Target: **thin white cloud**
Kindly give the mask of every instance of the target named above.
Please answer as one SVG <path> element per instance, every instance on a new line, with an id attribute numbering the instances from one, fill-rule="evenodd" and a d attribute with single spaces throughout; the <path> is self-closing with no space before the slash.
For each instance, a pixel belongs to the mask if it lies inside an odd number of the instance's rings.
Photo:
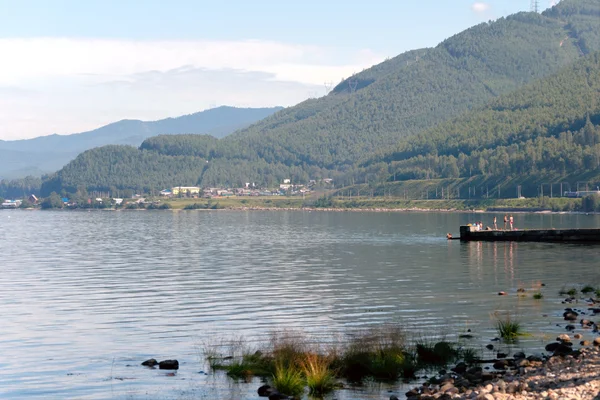
<path id="1" fill-rule="evenodd" d="M 77 39 L 59 38 L 35 38 L 31 39 L 0 39 L 0 52 L 3 56 L 0 65 L 0 98 L 0 139 L 31 137 L 54 133 L 72 133 L 90 129 L 123 118 L 156 119 L 194 112 L 218 105 L 249 106 L 254 107 L 280 105 L 289 106 L 312 96 L 324 94 L 324 82 L 335 82 L 385 59 L 367 50 L 350 51 L 263 41 L 147 41 Z"/>
<path id="2" fill-rule="evenodd" d="M 265 71 L 297 82 L 312 83 L 320 82 L 324 75 L 319 66 L 330 70 L 325 75 L 331 79 L 336 75 L 346 74 L 349 69 L 380 61 L 382 57 L 366 52 L 347 53 L 311 46 L 292 45 L 283 43 L 258 41 L 142 41 L 36 38 L 32 39 L 0 39 L 0 54 L 3 54 L 3 61 L 0 65 L 0 84 L 17 84 L 26 80 L 57 76 L 90 75 L 102 76 L 117 75 L 125 76 L 146 71 L 167 71 L 186 66 L 197 68 L 218 69 L 232 68 L 250 71 Z M 294 68 L 296 73 L 290 74 L 289 65 L 306 65 L 306 69 Z M 334 63 L 335 58 L 342 61 Z"/>
<path id="3" fill-rule="evenodd" d="M 482 14 L 486 13 L 491 9 L 491 5 L 487 3 L 483 2 L 474 2 L 471 6 L 471 10 L 477 14 Z"/>

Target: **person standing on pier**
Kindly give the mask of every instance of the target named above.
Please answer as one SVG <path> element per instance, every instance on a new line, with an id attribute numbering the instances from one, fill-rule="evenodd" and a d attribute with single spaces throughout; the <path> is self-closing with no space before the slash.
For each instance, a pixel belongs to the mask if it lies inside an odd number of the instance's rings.
<path id="1" fill-rule="evenodd" d="M 505 231 L 507 227 L 508 217 L 505 213 L 504 218 L 504 229 Z"/>
<path id="2" fill-rule="evenodd" d="M 514 220 L 512 215 L 510 215 L 510 229 L 512 232 L 513 228 L 513 224 Z"/>
<path id="3" fill-rule="evenodd" d="M 493 223 L 494 230 L 497 230 L 497 220 L 496 216 L 494 216 Z"/>

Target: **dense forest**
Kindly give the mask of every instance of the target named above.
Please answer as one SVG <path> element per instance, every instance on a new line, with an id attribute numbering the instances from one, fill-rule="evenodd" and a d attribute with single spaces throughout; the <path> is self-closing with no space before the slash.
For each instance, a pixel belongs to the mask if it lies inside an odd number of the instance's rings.
<path id="1" fill-rule="evenodd" d="M 476 175 L 513 176 L 550 173 L 565 176 L 576 174 L 600 175 L 600 53 L 596 52 L 550 77 L 527 86 L 515 92 L 502 96 L 480 110 L 469 112 L 451 121 L 401 141 L 392 152 L 375 156 L 362 165 L 368 169 L 381 168 L 382 163 L 390 167 L 390 174 L 399 180 L 438 178 L 453 178 Z"/>
<path id="2" fill-rule="evenodd" d="M 565 175 L 587 172 L 597 163 L 598 107 L 598 54 L 593 52 L 600 50 L 600 0 L 564 0 L 542 14 L 521 13 L 478 25 L 446 40 L 436 47 L 408 52 L 342 81 L 329 95 L 282 110 L 250 127 L 219 140 L 209 136 L 186 135 L 158 136 L 145 140 L 139 149 L 121 146 L 109 146 L 87 151 L 44 182 L 42 194 L 84 186 L 91 190 L 125 189 L 154 190 L 177 185 L 237 186 L 250 181 L 264 186 L 275 184 L 287 177 L 298 183 L 321 178 L 333 178 L 339 185 L 357 182 L 446 177 L 452 178 L 476 175 L 517 175 L 540 171 Z"/>
<path id="3" fill-rule="evenodd" d="M 24 198 L 32 194 L 36 195 L 40 195 L 40 189 L 42 182 L 42 178 L 30 176 L 22 179 L 8 180 L 0 180 L 0 198 L 7 199 L 15 199 Z"/>

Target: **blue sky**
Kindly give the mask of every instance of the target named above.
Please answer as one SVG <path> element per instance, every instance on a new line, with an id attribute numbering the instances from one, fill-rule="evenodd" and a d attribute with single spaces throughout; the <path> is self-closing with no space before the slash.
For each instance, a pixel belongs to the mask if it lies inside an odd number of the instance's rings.
<path id="1" fill-rule="evenodd" d="M 356 1 L 320 0 L 289 1 L 257 0 L 252 1 L 156 0 L 19 0 L 0 0 L 0 52 L 4 55 L 0 67 L 0 139 L 27 138 L 55 133 L 64 134 L 84 131 L 124 118 L 151 120 L 191 113 L 219 105 L 250 107 L 281 105 L 290 106 L 307 98 L 324 95 L 324 82 L 339 80 L 372 65 L 411 49 L 434 46 L 442 40 L 477 23 L 529 9 L 530 0 L 436 0 Z M 541 9 L 550 6 L 550 1 L 540 0 Z"/>

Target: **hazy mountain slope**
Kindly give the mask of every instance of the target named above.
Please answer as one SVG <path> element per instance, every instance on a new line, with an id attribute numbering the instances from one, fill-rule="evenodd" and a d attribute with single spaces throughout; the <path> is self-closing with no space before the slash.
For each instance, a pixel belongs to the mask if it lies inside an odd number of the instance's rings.
<path id="1" fill-rule="evenodd" d="M 8 141 L 0 141 L 0 148 L 6 156 L 0 158 L 0 177 L 8 177 L 23 176 L 24 171 L 32 171 L 53 172 L 60 168 L 82 151 L 96 147 L 112 144 L 119 144 L 139 146 L 146 138 L 161 134 L 181 134 L 186 133 L 214 135 L 216 137 L 223 137 L 242 127 L 246 127 L 282 109 L 281 107 L 267 108 L 237 108 L 224 106 L 180 117 L 148 122 L 136 120 L 122 120 L 91 131 L 69 135 L 53 135 L 24 140 Z M 18 152 L 11 155 L 10 152 Z"/>

